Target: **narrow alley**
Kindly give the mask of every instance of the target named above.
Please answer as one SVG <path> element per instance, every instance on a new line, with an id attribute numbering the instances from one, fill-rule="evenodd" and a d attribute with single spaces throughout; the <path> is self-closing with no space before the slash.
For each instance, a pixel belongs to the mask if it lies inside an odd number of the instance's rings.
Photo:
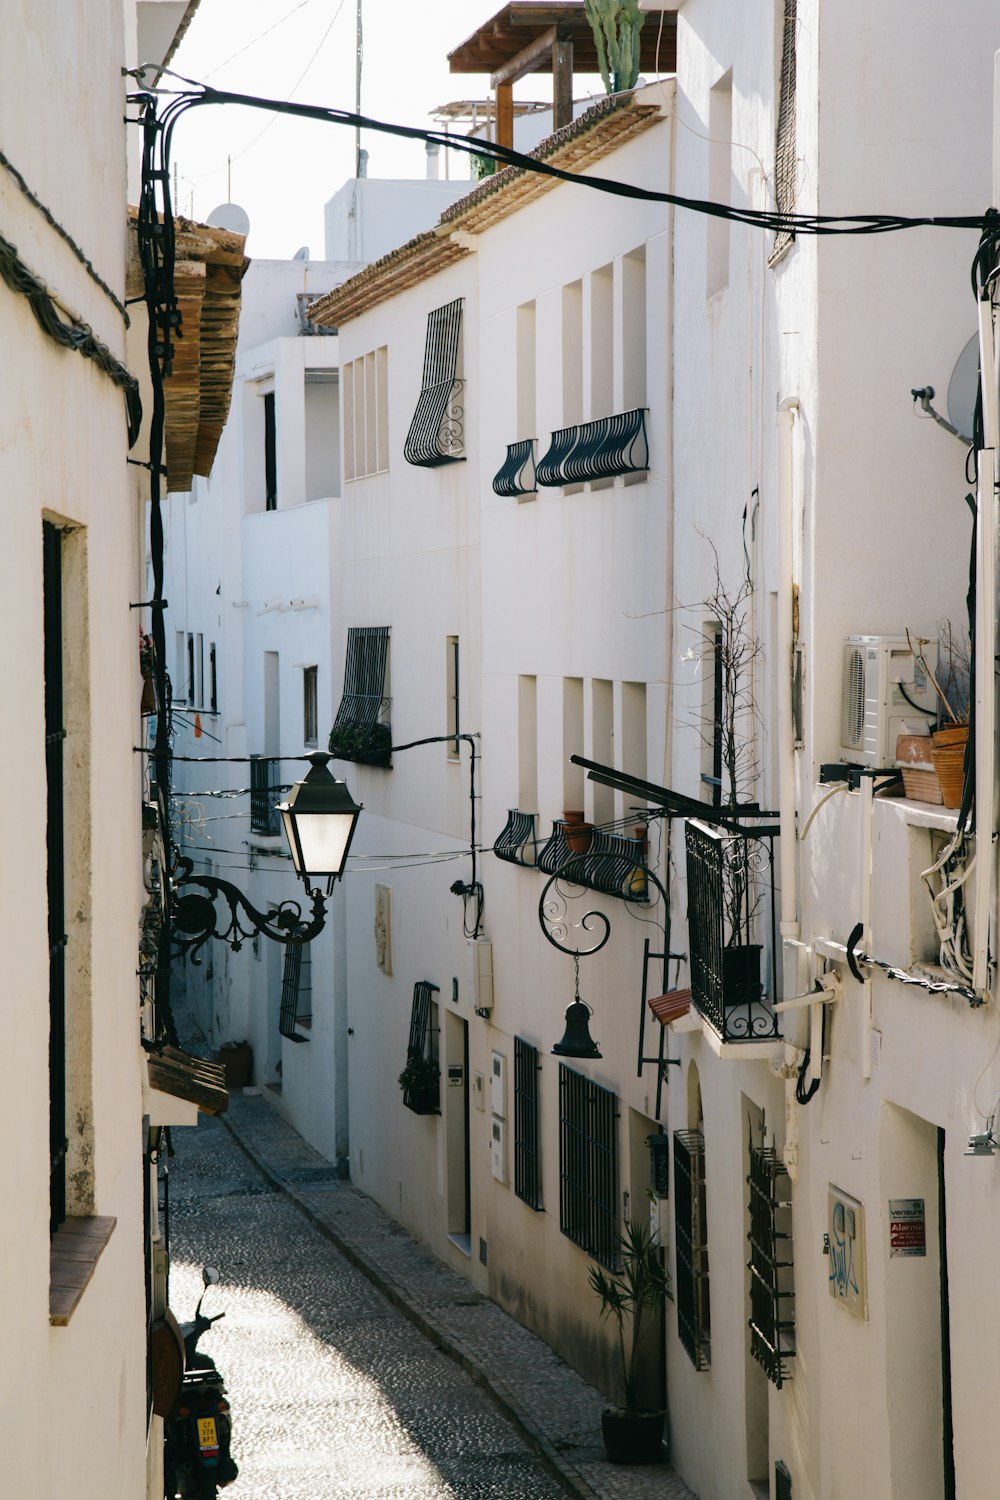
<path id="1" fill-rule="evenodd" d="M 202 1341 L 226 1377 L 234 1416 L 233 1450 L 242 1472 L 227 1494 L 234 1500 L 328 1500 L 342 1496 L 477 1500 L 503 1495 L 508 1500 L 540 1500 L 560 1494 L 690 1500 L 689 1493 L 668 1467 L 614 1470 L 602 1457 L 599 1418 L 603 1400 L 534 1337 L 424 1252 L 278 1118 L 262 1098 L 234 1093 L 226 1121 L 203 1117 L 196 1131 L 175 1132 L 170 1172 L 171 1303 L 181 1317 L 190 1316 L 200 1290 L 201 1265 L 217 1265 L 222 1283 L 207 1293 L 204 1311 L 227 1313 Z M 481 1386 L 488 1377 L 503 1411 Z"/>

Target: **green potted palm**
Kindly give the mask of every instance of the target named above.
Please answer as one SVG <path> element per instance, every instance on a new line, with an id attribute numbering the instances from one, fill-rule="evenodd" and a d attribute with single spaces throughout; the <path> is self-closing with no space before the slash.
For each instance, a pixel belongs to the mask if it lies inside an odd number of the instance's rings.
<path id="1" fill-rule="evenodd" d="M 651 1463 L 665 1458 L 663 1443 L 665 1412 L 640 1406 L 640 1355 L 642 1334 L 647 1318 L 658 1312 L 670 1294 L 668 1276 L 660 1258 L 660 1253 L 647 1224 L 627 1219 L 617 1244 L 619 1269 L 612 1273 L 593 1263 L 589 1271 L 590 1286 L 600 1300 L 602 1318 L 615 1320 L 620 1367 L 621 1404 L 602 1413 L 602 1433 L 608 1458 L 615 1463 Z M 626 1324 L 631 1326 L 626 1346 Z"/>

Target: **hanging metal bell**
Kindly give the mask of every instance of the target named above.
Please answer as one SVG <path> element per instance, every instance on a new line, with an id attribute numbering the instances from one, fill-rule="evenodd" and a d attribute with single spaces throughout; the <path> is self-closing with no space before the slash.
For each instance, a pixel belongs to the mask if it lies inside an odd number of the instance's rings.
<path id="1" fill-rule="evenodd" d="M 590 1035 L 589 1028 L 589 1017 L 591 1013 L 589 1007 L 577 998 L 567 1009 L 565 1014 L 566 1026 L 562 1039 L 551 1049 L 554 1054 L 566 1057 L 601 1059 L 602 1054 Z"/>

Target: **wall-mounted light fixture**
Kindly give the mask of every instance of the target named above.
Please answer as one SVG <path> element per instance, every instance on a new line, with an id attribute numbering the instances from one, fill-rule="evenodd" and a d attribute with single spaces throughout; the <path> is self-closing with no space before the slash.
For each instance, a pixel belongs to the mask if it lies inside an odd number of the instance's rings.
<path id="1" fill-rule="evenodd" d="M 334 778 L 326 767 L 331 757 L 323 751 L 307 756 L 312 765 L 306 776 L 292 787 L 287 802 L 278 806 L 296 872 L 301 877 L 312 906 L 312 917 L 304 921 L 301 903 L 288 899 L 265 914 L 256 909 L 233 883 L 215 876 L 192 874 L 193 863 L 181 857 L 169 891 L 173 958 L 188 955 L 197 964 L 199 950 L 213 937 L 229 943 L 238 952 L 245 940 L 261 934 L 285 945 L 308 943 L 324 929 L 326 914 L 325 896 L 330 896 L 334 881 L 342 876 L 353 835 L 362 807 L 353 800 L 345 782 Z M 314 882 L 326 879 L 326 895 Z M 216 904 L 220 897 L 225 904 L 221 916 Z"/>
<path id="2" fill-rule="evenodd" d="M 994 1133 L 995 1122 L 1000 1105 L 1000 1098 L 998 1098 L 987 1120 L 986 1129 L 983 1133 L 970 1136 L 969 1144 L 964 1154 L 975 1157 L 992 1157 L 1000 1148 L 1000 1143 Z"/>

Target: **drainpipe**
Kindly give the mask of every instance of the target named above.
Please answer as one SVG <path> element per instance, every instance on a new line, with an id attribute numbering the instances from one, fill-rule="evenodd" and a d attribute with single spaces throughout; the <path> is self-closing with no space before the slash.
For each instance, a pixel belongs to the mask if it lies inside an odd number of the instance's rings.
<path id="1" fill-rule="evenodd" d="M 799 411 L 798 399 L 789 396 L 780 402 L 777 413 L 778 441 L 777 498 L 778 568 L 777 630 L 778 692 L 779 826 L 781 904 L 780 909 L 780 932 L 783 942 L 799 939 L 800 927 L 797 917 L 797 838 L 795 820 L 794 728 L 792 714 L 793 651 L 793 548 L 794 504 L 793 453 L 794 433 Z"/>
<path id="2" fill-rule="evenodd" d="M 996 828 L 996 759 L 995 736 L 996 712 L 996 507 L 997 455 L 1000 448 L 997 359 L 991 290 L 988 285 L 981 293 L 978 307 L 984 448 L 978 454 L 977 514 L 976 667 L 975 744 L 976 768 L 975 805 L 977 854 L 974 892 L 975 938 L 973 956 L 973 988 L 989 1000 L 989 954 L 991 950 L 992 892 L 996 853 L 994 839 Z"/>

